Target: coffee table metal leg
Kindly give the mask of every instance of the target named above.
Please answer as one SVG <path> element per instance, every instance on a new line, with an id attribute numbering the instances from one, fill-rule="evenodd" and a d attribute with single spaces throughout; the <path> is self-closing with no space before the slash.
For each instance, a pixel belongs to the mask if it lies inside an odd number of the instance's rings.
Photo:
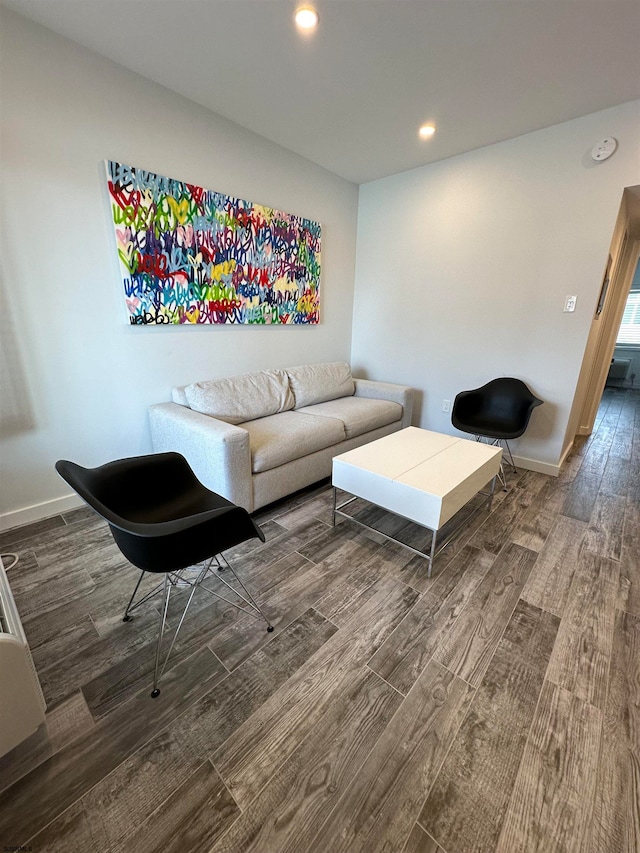
<path id="1" fill-rule="evenodd" d="M 385 539 L 395 543 L 428 561 L 428 577 L 431 578 L 433 563 L 436 555 L 450 545 L 462 525 L 460 524 L 450 531 L 438 549 L 438 531 L 423 525 L 418 525 L 430 531 L 432 535 L 429 553 L 415 548 L 392 536 L 388 535 L 342 511 L 346 506 L 354 501 L 358 500 L 358 496 L 353 496 L 341 504 L 337 504 L 337 488 L 333 486 L 332 526 L 336 525 L 336 516 L 340 516 L 365 529 L 376 533 Z M 479 492 L 478 494 L 486 498 L 471 513 L 466 519 L 466 524 L 481 510 L 486 507 L 490 511 L 495 491 L 496 482 L 499 476 L 497 473 L 491 480 L 490 492 Z"/>
<path id="2" fill-rule="evenodd" d="M 491 509 L 495 491 L 496 480 L 499 475 L 494 475 L 491 482 L 491 486 L 490 495 L 488 503 L 488 511 L 492 510 Z"/>
<path id="3" fill-rule="evenodd" d="M 428 570 L 427 577 L 430 578 L 432 572 L 433 562 L 436 553 L 436 549 L 437 531 L 433 529 L 431 544 L 430 555 L 428 559 Z"/>

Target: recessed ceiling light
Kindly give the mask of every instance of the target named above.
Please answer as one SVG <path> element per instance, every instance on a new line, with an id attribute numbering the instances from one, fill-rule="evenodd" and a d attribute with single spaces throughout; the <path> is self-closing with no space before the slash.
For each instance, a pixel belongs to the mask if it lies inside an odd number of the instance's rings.
<path id="1" fill-rule="evenodd" d="M 419 134 L 421 138 L 429 138 L 434 135 L 436 130 L 435 125 L 431 124 L 424 124 L 419 130 Z"/>
<path id="2" fill-rule="evenodd" d="M 319 18 L 316 10 L 310 7 L 301 7 L 296 10 L 294 18 L 297 26 L 301 29 L 307 31 L 311 31 L 317 26 Z"/>

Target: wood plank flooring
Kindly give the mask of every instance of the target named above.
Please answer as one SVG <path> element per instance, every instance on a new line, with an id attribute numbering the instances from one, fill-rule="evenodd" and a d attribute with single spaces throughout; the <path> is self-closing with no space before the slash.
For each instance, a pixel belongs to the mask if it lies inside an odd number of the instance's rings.
<path id="1" fill-rule="evenodd" d="M 524 851 L 604 853 L 640 852 L 640 392 L 606 389 L 592 436 L 578 439 L 558 479 L 523 470 L 509 476 L 509 491 L 497 493 L 491 513 L 480 512 L 426 578 L 426 561 L 346 521 L 331 527 L 331 490 L 326 482 L 257 513 L 268 540 L 241 545 L 227 556 L 273 620 L 275 631 L 268 635 L 261 623 L 204 594 L 195 598 L 156 700 L 149 697 L 158 610 L 153 599 L 127 624 L 120 619 L 138 574 L 121 556 L 103 522 L 85 509 L 0 535 L 0 551 L 21 556 L 9 575 L 48 704 L 46 725 L 0 761 L 0 848 L 23 845 L 37 851 L 190 851 L 206 853 L 483 853 Z M 353 508 L 412 544 L 424 542 L 423 530 L 356 503 Z M 175 626 L 179 601 L 173 602 L 168 617 Z"/>

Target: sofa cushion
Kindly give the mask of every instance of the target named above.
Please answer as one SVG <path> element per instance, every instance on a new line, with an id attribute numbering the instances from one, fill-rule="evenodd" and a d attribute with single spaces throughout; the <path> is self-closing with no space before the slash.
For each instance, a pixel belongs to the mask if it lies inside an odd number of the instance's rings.
<path id="1" fill-rule="evenodd" d="M 314 416 L 330 417 L 340 420 L 344 425 L 346 437 L 351 438 L 400 420 L 403 412 L 402 406 L 395 402 L 367 398 L 351 397 L 346 397 L 295 410 L 298 412 Z"/>
<path id="2" fill-rule="evenodd" d="M 173 402 L 188 408 L 190 408 L 185 392 L 185 386 L 181 386 L 177 387 L 172 387 L 172 400 Z"/>
<path id="3" fill-rule="evenodd" d="M 356 389 L 349 364 L 340 362 L 298 366 L 286 369 L 294 396 L 296 409 L 334 399 L 352 395 Z"/>
<path id="4" fill-rule="evenodd" d="M 232 424 L 238 424 L 292 409 L 294 405 L 294 399 L 290 389 L 287 374 L 280 370 L 269 370 L 215 380 L 196 383 L 185 387 L 184 391 L 186 399 L 191 409 L 214 417 Z"/>
<path id="5" fill-rule="evenodd" d="M 241 427 L 249 431 L 252 463 L 252 473 L 267 471 L 291 461 L 345 440 L 345 433 L 342 421 L 335 418 L 304 414 L 296 411 L 286 411 L 278 414 L 242 423 Z"/>

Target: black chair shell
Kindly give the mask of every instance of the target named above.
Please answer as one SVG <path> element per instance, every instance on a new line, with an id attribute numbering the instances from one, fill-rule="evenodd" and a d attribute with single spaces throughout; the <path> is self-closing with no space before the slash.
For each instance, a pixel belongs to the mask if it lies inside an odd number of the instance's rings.
<path id="1" fill-rule="evenodd" d="M 253 538 L 265 540 L 263 532 L 246 511 L 201 484 L 182 455 L 170 452 L 116 460 L 94 468 L 86 468 L 66 460 L 59 460 L 55 467 L 59 474 L 109 526 L 115 542 L 125 557 L 142 572 L 124 614 L 123 621 L 129 621 L 133 610 L 164 589 L 164 603 L 160 615 L 152 696 L 159 696 L 158 684 L 195 591 L 200 588 L 247 613 L 264 619 L 270 632 L 273 627 L 221 552 Z M 161 670 L 159 663 L 171 587 L 188 584 L 192 589 Z M 133 603 L 145 571 L 164 575 L 164 582 L 137 602 Z M 245 608 L 205 586 L 202 582 L 213 575 L 245 603 Z M 219 575 L 227 567 L 246 596 Z M 195 580 L 189 579 L 187 569 L 204 563 Z"/>
<path id="2" fill-rule="evenodd" d="M 534 395 L 523 381 L 516 378 L 503 377 L 495 379 L 476 389 L 461 392 L 455 397 L 451 418 L 453 426 L 464 432 L 497 439 L 513 439 L 522 436 L 527 428 L 533 409 L 544 402 Z"/>
<path id="3" fill-rule="evenodd" d="M 253 537 L 257 537 L 264 541 L 264 535 L 246 511 L 206 488 L 199 481 L 184 458 L 179 453 L 162 453 L 119 460 L 91 469 L 62 459 L 56 463 L 56 469 L 66 482 L 101 516 L 107 521 L 116 542 L 129 561 L 144 571 L 160 573 L 178 570 L 199 563 L 212 556 L 212 543 L 217 554 Z"/>

